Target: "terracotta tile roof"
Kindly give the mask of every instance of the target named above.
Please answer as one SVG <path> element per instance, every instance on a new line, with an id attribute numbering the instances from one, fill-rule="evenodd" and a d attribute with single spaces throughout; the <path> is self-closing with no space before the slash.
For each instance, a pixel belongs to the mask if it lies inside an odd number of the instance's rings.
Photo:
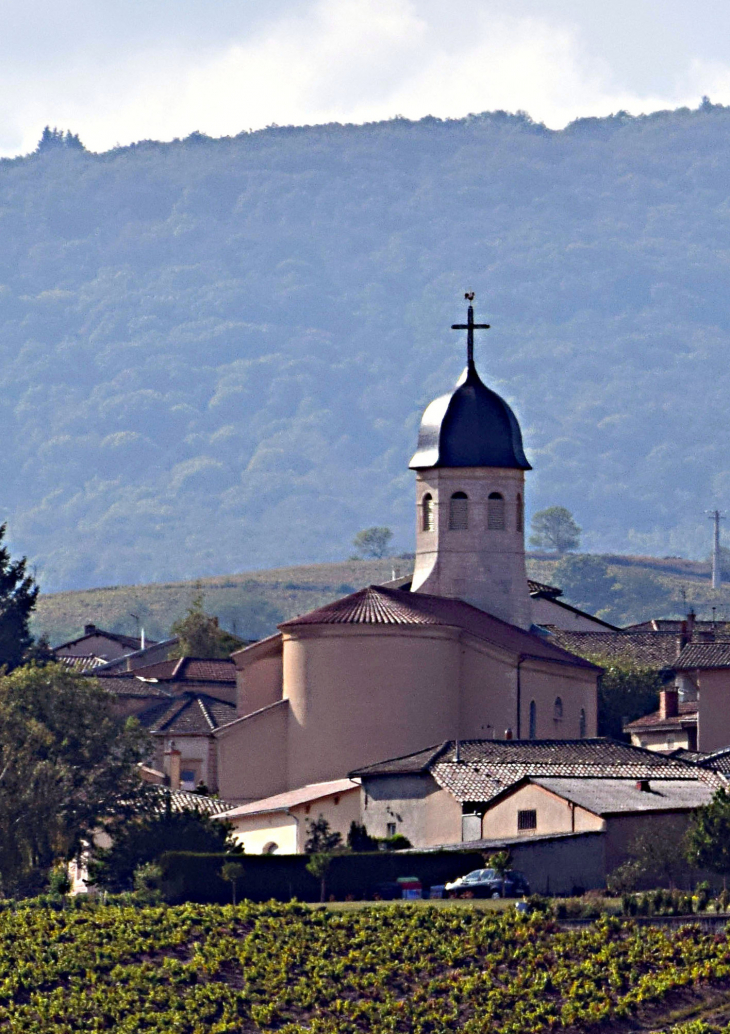
<path id="1" fill-rule="evenodd" d="M 724 642 L 696 642 L 688 643 L 682 650 L 674 666 L 676 670 L 684 670 L 722 668 L 730 668 L 730 641 Z"/>
<path id="2" fill-rule="evenodd" d="M 726 747 L 703 757 L 697 764 L 701 767 L 726 775 L 730 775 L 730 747 Z"/>
<path id="3" fill-rule="evenodd" d="M 682 619 L 654 619 L 624 627 L 624 631 L 671 631 L 679 634 L 686 625 L 686 621 Z M 695 629 L 699 631 L 715 632 L 726 635 L 730 635 L 730 622 L 722 621 L 714 622 L 710 620 L 695 620 L 693 624 Z"/>
<path id="4" fill-rule="evenodd" d="M 680 729 L 697 724 L 698 708 L 697 701 L 679 702 L 677 716 L 661 718 L 659 710 L 634 720 L 624 726 L 625 731 L 655 730 L 655 731 Z"/>
<path id="5" fill-rule="evenodd" d="M 377 586 L 370 586 L 300 617 L 285 622 L 279 626 L 283 630 L 309 625 L 338 624 L 435 626 L 457 627 L 514 653 L 589 668 L 596 668 L 592 664 L 567 652 L 543 637 L 523 630 L 488 614 L 460 600 L 409 592 Z"/>
<path id="6" fill-rule="evenodd" d="M 669 758 L 676 758 L 696 764 L 702 762 L 708 755 L 702 752 L 690 750 L 686 748 L 681 747 L 664 752 Z"/>
<path id="7" fill-rule="evenodd" d="M 165 684 L 150 682 L 142 682 L 132 677 L 116 674 L 102 677 L 95 672 L 86 673 L 87 677 L 97 678 L 103 687 L 109 692 L 119 696 L 130 697 L 170 699 L 174 695 Z"/>
<path id="8" fill-rule="evenodd" d="M 365 781 L 371 777 L 430 773 L 439 785 L 446 789 L 459 801 L 487 801 L 512 784 L 526 777 L 551 777 L 649 779 L 665 778 L 688 779 L 698 778 L 698 767 L 680 760 L 669 759 L 665 755 L 611 740 L 595 738 L 582 740 L 507 741 L 503 740 L 468 740 L 459 742 L 457 762 L 455 741 L 449 741 L 414 754 L 361 768 L 349 774 Z M 720 779 L 706 770 L 700 778 L 712 785 L 720 785 Z"/>
<path id="9" fill-rule="evenodd" d="M 582 779 L 541 777 L 530 779 L 530 782 L 549 790 L 569 801 L 598 815 L 677 810 L 693 810 L 708 803 L 713 795 L 713 788 L 700 779 L 666 779 L 646 780 L 647 790 L 637 788 L 635 780 L 623 779 Z"/>
<path id="10" fill-rule="evenodd" d="M 216 815 L 231 808 L 230 802 L 216 798 L 183 790 L 173 790 L 168 787 L 147 783 L 146 790 L 147 801 L 154 814 L 164 814 L 167 808 L 168 801 L 173 812 L 179 812 L 187 810 L 196 810 L 205 814 Z"/>
<path id="11" fill-rule="evenodd" d="M 563 590 L 528 578 L 528 590 L 530 594 L 535 594 L 539 593 L 545 596 L 554 598 L 563 595 Z"/>
<path id="12" fill-rule="evenodd" d="M 154 705 L 139 715 L 139 722 L 149 730 L 152 735 L 181 735 L 209 736 L 216 729 L 236 718 L 236 709 L 235 705 L 218 700 L 205 694 L 186 692 L 180 696 L 162 703 Z"/>
<path id="13" fill-rule="evenodd" d="M 678 635 L 672 632 L 640 631 L 575 631 L 562 629 L 552 626 L 550 630 L 552 636 L 565 649 L 583 656 L 596 656 L 617 660 L 626 658 L 643 665 L 664 669 L 672 668 L 678 654 Z"/>
<path id="14" fill-rule="evenodd" d="M 94 670 L 107 663 L 105 659 L 94 655 L 65 655 L 56 657 L 56 661 L 66 667 L 80 673 L 86 673 Z"/>
<path id="15" fill-rule="evenodd" d="M 337 780 L 307 785 L 300 788 L 267 798 L 251 802 L 234 808 L 220 817 L 231 818 L 256 815 L 279 811 L 285 811 L 294 806 L 313 802 L 334 795 L 338 795 L 351 790 L 359 789 L 359 784 L 351 779 L 346 778 Z"/>
<path id="16" fill-rule="evenodd" d="M 136 668 L 132 671 L 123 674 L 140 679 L 152 679 L 171 682 L 190 681 L 225 682 L 236 683 L 236 672 L 235 665 L 230 659 L 213 659 L 186 657 L 177 659 L 167 660 Z"/>

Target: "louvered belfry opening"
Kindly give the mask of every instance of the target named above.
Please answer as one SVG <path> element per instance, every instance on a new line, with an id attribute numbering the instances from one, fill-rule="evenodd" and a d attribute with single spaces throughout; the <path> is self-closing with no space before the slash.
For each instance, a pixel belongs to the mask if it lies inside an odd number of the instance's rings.
<path id="1" fill-rule="evenodd" d="M 524 501 L 522 495 L 518 492 L 516 499 L 516 520 L 515 529 L 517 533 L 524 533 Z"/>
<path id="2" fill-rule="evenodd" d="M 468 498 L 465 492 L 457 492 L 452 495 L 450 500 L 449 521 L 449 530 L 468 530 Z"/>
<path id="3" fill-rule="evenodd" d="M 435 524 L 434 503 L 432 495 L 428 493 L 422 498 L 422 529 L 425 533 L 434 531 Z"/>
<path id="4" fill-rule="evenodd" d="M 493 492 L 489 494 L 487 502 L 487 518 L 488 530 L 504 530 L 505 526 L 505 501 L 503 496 L 497 492 Z"/>

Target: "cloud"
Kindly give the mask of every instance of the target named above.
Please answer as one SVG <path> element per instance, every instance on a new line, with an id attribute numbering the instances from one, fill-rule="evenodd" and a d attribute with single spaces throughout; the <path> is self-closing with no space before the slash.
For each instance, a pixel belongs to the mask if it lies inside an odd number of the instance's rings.
<path id="1" fill-rule="evenodd" d="M 115 50 L 104 17 L 90 18 L 89 46 L 58 47 L 38 69 L 10 60 L 0 63 L 0 152 L 31 151 L 45 123 L 72 128 L 91 149 L 100 150 L 142 138 L 168 139 L 198 130 L 217 137 L 267 125 L 376 120 L 400 114 L 414 119 L 429 114 L 445 117 L 492 109 L 523 110 L 556 129 L 578 116 L 604 114 L 624 108 L 636 113 L 698 101 L 705 91 L 730 98 L 730 66 L 688 54 L 682 68 L 658 90 L 644 93 L 618 74 L 609 53 L 597 52 L 579 22 L 564 15 L 539 16 L 540 5 L 510 4 L 485 0 L 453 0 L 447 5 L 430 0 L 329 0 L 271 4 L 265 18 L 260 4 L 251 6 L 248 22 L 237 21 L 227 0 L 220 1 L 231 35 L 202 29 L 197 42 L 190 32 L 203 6 L 181 2 L 178 28 L 173 7 L 163 3 L 168 21 L 155 21 L 156 33 L 117 26 L 121 43 Z M 134 3 L 133 7 L 144 26 L 144 8 Z M 80 0 L 74 7 L 80 19 L 86 9 Z"/>

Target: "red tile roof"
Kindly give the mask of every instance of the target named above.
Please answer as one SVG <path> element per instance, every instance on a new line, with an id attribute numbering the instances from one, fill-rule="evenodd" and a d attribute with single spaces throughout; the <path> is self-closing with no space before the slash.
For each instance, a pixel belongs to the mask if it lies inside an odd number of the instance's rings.
<path id="1" fill-rule="evenodd" d="M 435 626 L 456 627 L 495 644 L 513 653 L 586 668 L 596 668 L 596 666 L 564 650 L 544 637 L 520 629 L 460 600 L 409 592 L 372 585 L 359 591 L 297 618 L 285 622 L 279 626 L 284 631 L 302 626 L 341 624 Z"/>
<path id="2" fill-rule="evenodd" d="M 145 679 L 168 682 L 183 682 L 198 681 L 236 683 L 236 665 L 229 659 L 186 658 L 167 660 L 136 668 L 129 672 L 121 672 L 114 670 L 113 677 Z M 109 677 L 100 672 L 98 677 Z"/>
<path id="3" fill-rule="evenodd" d="M 138 716 L 140 723 L 149 730 L 152 735 L 183 735 L 208 736 L 216 729 L 236 718 L 236 706 L 206 695 L 187 692 L 180 696 L 149 708 Z"/>
<path id="4" fill-rule="evenodd" d="M 700 642 L 687 644 L 682 650 L 673 667 L 678 670 L 730 668 L 730 641 L 725 642 Z"/>
<path id="5" fill-rule="evenodd" d="M 661 718 L 659 710 L 634 720 L 624 726 L 625 731 L 653 730 L 657 731 L 682 729 L 697 723 L 698 707 L 697 701 L 679 702 L 677 716 Z"/>
<path id="6" fill-rule="evenodd" d="M 507 787 L 527 776 L 638 779 L 702 779 L 714 787 L 722 784 L 720 777 L 687 762 L 668 758 L 663 754 L 607 739 L 594 738 L 582 740 L 517 741 L 475 740 L 460 741 L 458 745 L 452 740 L 414 754 L 364 767 L 350 773 L 350 777 L 360 777 L 365 782 L 372 777 L 430 773 L 438 784 L 447 790 L 459 801 L 487 801 Z"/>
<path id="7" fill-rule="evenodd" d="M 551 625 L 551 636 L 565 649 L 583 656 L 592 656 L 615 660 L 627 659 L 639 664 L 662 669 L 672 668 L 679 652 L 677 634 L 673 632 L 641 631 L 577 631 L 561 629 Z"/>

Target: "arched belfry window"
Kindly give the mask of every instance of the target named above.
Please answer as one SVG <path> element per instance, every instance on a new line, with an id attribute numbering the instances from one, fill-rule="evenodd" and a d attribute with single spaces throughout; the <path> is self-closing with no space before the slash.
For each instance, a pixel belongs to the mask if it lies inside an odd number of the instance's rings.
<path id="1" fill-rule="evenodd" d="M 536 704 L 534 700 L 530 702 L 529 711 L 529 739 L 536 739 Z"/>
<path id="2" fill-rule="evenodd" d="M 452 495 L 450 500 L 449 521 L 449 530 L 468 530 L 468 496 L 463 492 L 457 492 Z"/>
<path id="3" fill-rule="evenodd" d="M 499 492 L 494 492 L 489 494 L 487 502 L 487 525 L 489 530 L 504 530 L 505 526 L 505 501 L 503 496 Z"/>
<path id="4" fill-rule="evenodd" d="M 586 717 L 585 710 L 581 707 L 579 718 L 579 736 L 581 739 L 586 738 Z"/>
<path id="5" fill-rule="evenodd" d="M 429 492 L 423 496 L 422 503 L 422 518 L 421 527 L 424 532 L 430 532 L 434 530 L 435 521 L 434 516 L 434 503 L 433 498 Z"/>
<path id="6" fill-rule="evenodd" d="M 562 698 L 558 696 L 555 700 L 554 707 L 554 720 L 562 720 L 563 716 L 563 705 Z"/>
<path id="7" fill-rule="evenodd" d="M 516 500 L 516 523 L 515 528 L 518 533 L 524 533 L 524 502 L 522 496 L 518 493 Z"/>

